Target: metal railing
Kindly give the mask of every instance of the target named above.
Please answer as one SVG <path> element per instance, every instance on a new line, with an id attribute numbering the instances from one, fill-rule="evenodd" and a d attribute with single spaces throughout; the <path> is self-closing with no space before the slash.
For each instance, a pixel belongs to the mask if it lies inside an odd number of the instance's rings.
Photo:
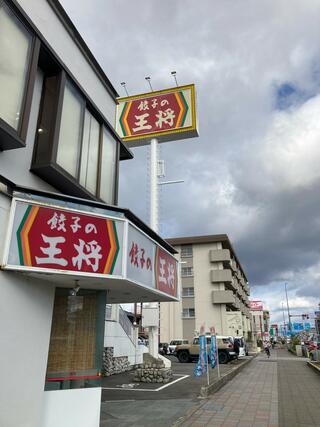
<path id="1" fill-rule="evenodd" d="M 133 328 L 132 324 L 129 319 L 125 311 L 119 306 L 119 323 L 125 332 L 126 334 L 133 343 L 134 345 L 134 339 Z"/>

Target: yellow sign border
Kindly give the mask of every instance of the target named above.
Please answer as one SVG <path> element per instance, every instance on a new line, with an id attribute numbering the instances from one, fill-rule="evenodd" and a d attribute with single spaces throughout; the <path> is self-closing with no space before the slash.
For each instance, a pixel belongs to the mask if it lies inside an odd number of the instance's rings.
<path id="1" fill-rule="evenodd" d="M 196 109 L 196 103 L 195 84 L 190 84 L 188 85 L 180 86 L 156 91 L 143 93 L 131 96 L 117 98 L 117 103 L 129 101 L 138 99 L 143 98 L 151 97 L 157 95 L 168 93 L 177 92 L 183 90 L 191 89 L 191 99 L 192 121 L 192 125 L 188 127 L 163 131 L 159 131 L 151 133 L 141 135 L 127 136 L 122 136 L 121 139 L 125 141 L 137 140 L 151 138 L 158 136 L 168 135 L 196 130 L 197 130 Z M 116 127 L 120 117 L 116 116 Z"/>

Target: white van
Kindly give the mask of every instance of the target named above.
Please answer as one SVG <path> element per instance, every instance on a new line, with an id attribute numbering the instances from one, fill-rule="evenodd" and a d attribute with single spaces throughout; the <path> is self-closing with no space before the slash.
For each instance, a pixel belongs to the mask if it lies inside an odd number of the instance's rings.
<path id="1" fill-rule="evenodd" d="M 171 341 L 168 347 L 168 354 L 174 354 L 175 352 L 176 346 L 179 345 L 189 344 L 188 340 L 182 339 L 176 339 Z"/>

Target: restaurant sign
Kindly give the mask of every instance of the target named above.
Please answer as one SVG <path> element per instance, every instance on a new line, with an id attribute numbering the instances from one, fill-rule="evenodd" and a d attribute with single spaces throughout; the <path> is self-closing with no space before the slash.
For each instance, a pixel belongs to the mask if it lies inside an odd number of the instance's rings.
<path id="1" fill-rule="evenodd" d="M 177 298 L 177 262 L 174 257 L 138 228 L 125 218 L 114 217 L 36 202 L 28 200 L 13 199 L 4 260 L 2 268 L 24 271 L 78 276 L 106 278 L 114 278 L 131 282 Z"/>
<path id="2" fill-rule="evenodd" d="M 250 310 L 253 311 L 263 311 L 263 305 L 262 301 L 254 300 L 250 300 L 249 302 L 250 306 Z"/>
<path id="3" fill-rule="evenodd" d="M 116 129 L 119 135 L 126 144 L 130 147 L 134 147 L 148 144 L 152 138 L 156 138 L 161 142 L 183 139 L 198 136 L 196 119 L 195 96 L 195 88 L 193 84 L 159 91 L 156 91 L 118 99 L 116 118 Z"/>

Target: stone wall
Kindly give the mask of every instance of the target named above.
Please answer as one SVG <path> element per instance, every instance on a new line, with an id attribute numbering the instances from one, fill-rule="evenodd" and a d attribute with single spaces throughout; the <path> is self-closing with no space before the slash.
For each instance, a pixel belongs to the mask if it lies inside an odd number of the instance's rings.
<path id="1" fill-rule="evenodd" d="M 127 356 L 117 357 L 113 357 L 114 351 L 113 347 L 105 347 L 104 349 L 103 356 L 103 360 L 102 375 L 105 376 L 111 376 L 111 375 L 120 373 L 125 372 L 132 369 L 133 368 L 129 363 L 128 357 Z"/>
<path id="2" fill-rule="evenodd" d="M 162 360 L 154 358 L 148 354 L 144 354 L 144 364 L 135 371 L 135 375 L 134 380 L 135 382 L 154 383 L 162 383 L 167 384 L 173 377 L 171 368 L 166 368 Z"/>

